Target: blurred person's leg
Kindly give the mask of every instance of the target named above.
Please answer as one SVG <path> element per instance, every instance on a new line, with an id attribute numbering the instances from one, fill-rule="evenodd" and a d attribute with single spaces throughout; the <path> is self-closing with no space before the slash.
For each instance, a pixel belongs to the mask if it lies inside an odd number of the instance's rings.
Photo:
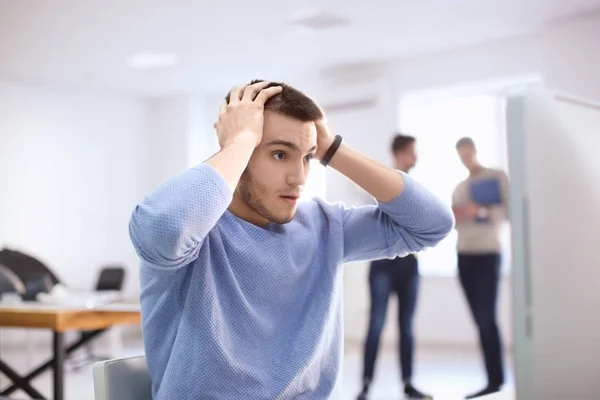
<path id="1" fill-rule="evenodd" d="M 392 278 L 389 272 L 392 260 L 384 259 L 371 262 L 369 274 L 370 302 L 371 300 L 369 327 L 364 349 L 363 380 L 363 389 L 358 399 L 365 399 L 371 382 L 373 378 L 376 360 L 378 354 L 380 338 L 385 322 L 389 296 L 392 290 Z"/>
<path id="2" fill-rule="evenodd" d="M 476 305 L 475 294 L 477 283 L 477 277 L 474 271 L 475 260 L 474 255 L 458 254 L 458 271 L 460 282 L 473 318 Z"/>
<path id="3" fill-rule="evenodd" d="M 473 398 L 496 392 L 498 391 L 504 382 L 503 367 L 502 343 L 497 321 L 497 304 L 500 276 L 501 259 L 500 254 L 484 254 L 482 255 L 459 255 L 459 277 L 470 307 L 471 311 L 479 332 L 480 343 L 483 354 L 487 374 L 488 384 L 486 388 L 479 392 L 466 397 Z"/>
<path id="4" fill-rule="evenodd" d="M 398 295 L 398 302 L 399 346 L 399 356 L 402 374 L 402 379 L 405 386 L 405 394 L 408 399 L 425 399 L 430 397 L 419 391 L 412 384 L 414 355 L 414 342 L 413 325 L 418 296 L 420 279 L 417 259 L 413 254 L 402 258 L 397 258 L 397 264 L 394 269 L 395 281 L 395 289 Z"/>
<path id="5" fill-rule="evenodd" d="M 404 383 L 411 383 L 413 372 L 414 342 L 413 333 L 413 321 L 417 302 L 419 283 L 419 275 L 417 259 L 413 256 L 408 256 L 400 260 L 396 269 L 397 279 L 395 280 L 399 303 L 398 306 L 399 339 L 399 355 L 402 373 L 402 378 Z"/>

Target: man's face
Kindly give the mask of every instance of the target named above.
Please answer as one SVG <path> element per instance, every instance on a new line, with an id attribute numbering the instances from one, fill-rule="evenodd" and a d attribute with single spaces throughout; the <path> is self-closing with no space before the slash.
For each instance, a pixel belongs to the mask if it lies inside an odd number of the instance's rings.
<path id="1" fill-rule="evenodd" d="M 281 224 L 290 222 L 294 217 L 297 206 L 297 201 L 303 189 L 310 166 L 310 162 L 316 149 L 316 128 L 314 122 L 302 122 L 267 110 L 264 115 L 264 127 L 262 141 L 254 151 L 249 163 L 238 184 L 237 190 L 241 200 L 255 212 L 266 220 Z"/>
<path id="2" fill-rule="evenodd" d="M 415 166 L 417 161 L 416 143 L 413 142 L 405 147 L 403 150 L 398 151 L 394 154 L 394 158 L 396 166 L 396 168 L 407 172 Z"/>
<path id="3" fill-rule="evenodd" d="M 457 149 L 457 152 L 463 165 L 469 169 L 473 168 L 477 163 L 476 154 L 476 150 L 473 146 L 467 145 L 463 145 Z"/>

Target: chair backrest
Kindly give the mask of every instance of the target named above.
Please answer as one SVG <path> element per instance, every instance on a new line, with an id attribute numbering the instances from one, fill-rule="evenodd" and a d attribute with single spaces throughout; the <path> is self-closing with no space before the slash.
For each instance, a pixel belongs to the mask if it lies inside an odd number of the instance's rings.
<path id="1" fill-rule="evenodd" d="M 101 269 L 97 282 L 96 287 L 96 291 L 121 291 L 124 283 L 125 277 L 125 268 L 120 266 L 108 266 Z"/>
<path id="2" fill-rule="evenodd" d="M 140 356 L 136 357 L 108 360 L 95 363 L 93 367 L 93 375 L 95 400 L 151 400 L 152 396 L 152 385 L 150 373 L 147 366 L 145 356 Z"/>
<path id="3" fill-rule="evenodd" d="M 0 298 L 2 293 L 16 293 L 21 295 L 25 293 L 25 286 L 23 283 L 15 273 L 4 265 L 0 264 Z"/>
<path id="4" fill-rule="evenodd" d="M 2 264 L 14 272 L 27 287 L 29 282 L 42 280 L 48 277 L 51 281 L 51 285 L 53 286 L 60 282 L 57 276 L 53 273 L 49 267 L 37 259 L 27 254 L 14 250 L 5 248 L 0 251 L 0 263 Z"/>

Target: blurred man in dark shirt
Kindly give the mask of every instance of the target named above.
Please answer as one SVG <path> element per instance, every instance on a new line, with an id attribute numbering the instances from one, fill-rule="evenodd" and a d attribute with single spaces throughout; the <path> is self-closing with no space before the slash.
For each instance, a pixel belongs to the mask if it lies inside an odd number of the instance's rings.
<path id="1" fill-rule="evenodd" d="M 413 322 L 418 294 L 419 280 L 418 262 L 415 255 L 411 254 L 406 256 L 373 261 L 370 266 L 369 281 L 371 299 L 370 320 L 364 351 L 363 388 L 356 400 L 366 400 L 374 372 L 381 334 L 384 326 L 389 297 L 391 293 L 397 293 L 399 306 L 398 321 L 400 334 L 399 343 L 400 360 L 405 396 L 409 399 L 431 399 L 432 397 L 421 392 L 412 385 L 414 343 L 413 336 Z M 415 166 L 417 158 L 416 147 L 416 141 L 414 137 L 398 134 L 393 139 L 391 148 L 394 158 L 395 168 L 407 173 Z"/>

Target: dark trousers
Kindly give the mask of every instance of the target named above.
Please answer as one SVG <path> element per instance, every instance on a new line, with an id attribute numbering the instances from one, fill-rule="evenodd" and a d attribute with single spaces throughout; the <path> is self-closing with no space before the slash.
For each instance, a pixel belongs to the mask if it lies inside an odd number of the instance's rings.
<path id="1" fill-rule="evenodd" d="M 399 303 L 398 314 L 398 319 L 400 336 L 399 341 L 399 355 L 403 381 L 408 382 L 412 379 L 414 346 L 413 339 L 413 322 L 418 292 L 419 280 L 418 262 L 414 254 L 401 258 L 377 260 L 371 263 L 369 277 L 371 300 L 370 319 L 367 338 L 365 344 L 363 377 L 366 382 L 372 380 L 378 351 L 380 338 L 386 317 L 389 296 L 393 291 L 397 294 Z"/>
<path id="2" fill-rule="evenodd" d="M 480 345 L 483 353 L 489 386 L 499 387 L 504 383 L 502 342 L 497 322 L 497 302 L 500 278 L 501 256 L 495 253 L 478 255 L 464 254 L 458 254 L 458 270 L 461 284 L 479 333 Z"/>

